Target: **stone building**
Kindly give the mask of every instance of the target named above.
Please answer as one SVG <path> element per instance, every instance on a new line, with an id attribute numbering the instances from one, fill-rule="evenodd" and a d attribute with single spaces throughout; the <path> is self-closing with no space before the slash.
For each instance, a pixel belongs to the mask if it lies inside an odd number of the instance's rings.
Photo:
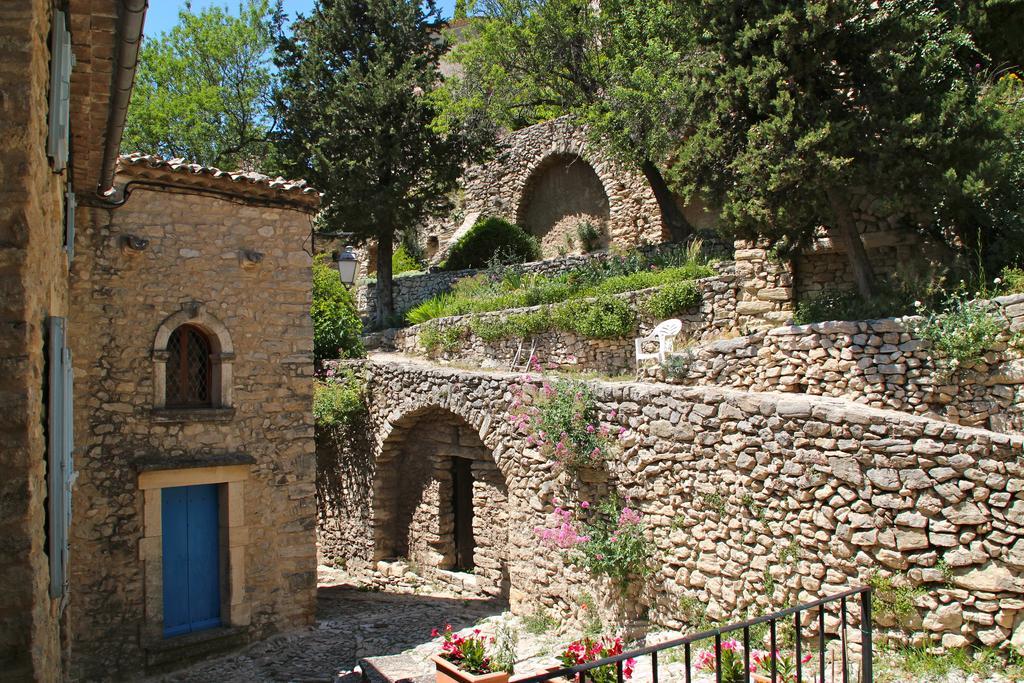
<path id="1" fill-rule="evenodd" d="M 310 217 L 320 198 L 306 185 L 135 155 L 120 158 L 116 180 L 120 207 L 79 210 L 78 255 L 72 274 L 70 327 L 90 332 L 72 338 L 77 373 L 75 427 L 78 449 L 76 495 L 80 500 L 72 523 L 70 569 L 74 609 L 72 674 L 88 681 L 109 672 L 141 673 L 312 621 L 315 595 L 315 477 L 312 423 L 312 366 Z"/>
<path id="2" fill-rule="evenodd" d="M 117 85 L 131 80 L 145 0 L 70 0 L 60 12 L 50 0 L 5 2 L 0 9 L 0 35 L 4 46 L 0 66 L 0 174 L 3 180 L 0 222 L 0 467 L 4 473 L 0 491 L 0 587 L 0 670 L 6 680 L 61 681 L 68 649 L 69 594 L 66 585 L 66 545 L 71 447 L 66 398 L 71 375 L 64 335 L 77 333 L 68 329 L 68 269 L 73 257 L 74 191 L 86 196 L 107 188 L 117 151 L 128 93 Z"/>
<path id="3" fill-rule="evenodd" d="M 29 0 L 0 7 L 0 30 L 5 48 L 0 63 L 0 165 L 3 181 L 0 221 L 0 445 L 2 528 L 0 532 L 0 670 L 5 681 L 125 677 L 311 620 L 315 581 L 310 299 L 310 217 L 319 197 L 301 184 L 135 158 L 118 163 L 118 152 L 140 41 L 147 0 Z M 205 602 L 194 606 L 162 578 L 167 549 L 179 564 L 191 558 L 194 551 L 207 554 L 203 576 L 179 575 L 202 583 Z M 192 510 L 206 521 L 202 538 L 193 539 L 180 523 Z M 162 637 L 219 624 L 223 628 L 172 638 Z"/>

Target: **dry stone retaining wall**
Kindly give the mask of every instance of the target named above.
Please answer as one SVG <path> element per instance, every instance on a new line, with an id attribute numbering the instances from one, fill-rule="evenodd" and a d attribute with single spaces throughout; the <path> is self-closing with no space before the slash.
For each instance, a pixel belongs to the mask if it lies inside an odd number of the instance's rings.
<path id="1" fill-rule="evenodd" d="M 745 337 L 716 341 L 684 351 L 669 364 L 672 372 L 650 364 L 640 374 L 646 378 L 678 384 L 727 386 L 755 391 L 794 392 L 848 398 L 871 406 L 927 415 L 969 426 L 984 426 L 1000 432 L 1020 433 L 1024 428 L 1024 359 L 1003 340 L 976 365 L 953 372 L 934 353 L 929 342 L 914 336 L 907 323 L 896 319 L 854 322 L 829 322 L 778 328 Z M 993 300 L 1006 317 L 1008 331 L 1024 330 L 1024 294 Z"/>
<path id="2" fill-rule="evenodd" d="M 629 429 L 621 451 L 603 467 L 576 479 L 556 471 L 507 421 L 512 386 L 522 378 L 508 374 L 459 371 L 414 364 L 367 364 L 373 440 L 365 455 L 372 462 L 389 448 L 392 435 L 412 416 L 444 410 L 472 427 L 491 454 L 507 485 L 509 593 L 513 611 L 523 615 L 541 607 L 569 620 L 580 618 L 579 600 L 586 593 L 599 597 L 605 617 L 643 617 L 623 612 L 613 587 L 592 579 L 553 551 L 539 552 L 534 527 L 545 524 L 556 495 L 569 501 L 592 497 L 614 487 L 644 513 L 656 550 L 651 565 L 656 572 L 633 597 L 653 623 L 681 627 L 689 617 L 684 605 L 701 605 L 711 619 L 735 617 L 840 591 L 878 574 L 922 591 L 905 625 L 916 639 L 946 644 L 1024 642 L 1024 472 L 1022 439 L 822 397 L 750 393 L 716 388 L 686 388 L 661 385 L 594 383 L 593 387 L 606 421 Z M 364 517 L 336 522 L 350 525 L 350 534 L 373 534 Z M 833 634 L 839 626 L 830 618 L 825 627 Z M 375 573 L 371 561 L 362 562 L 367 574 Z M 370 500 L 370 509 L 386 501 Z"/>
<path id="3" fill-rule="evenodd" d="M 590 339 L 570 331 L 548 331 L 523 340 L 518 338 L 487 342 L 472 331 L 470 325 L 475 317 L 484 322 L 500 322 L 512 316 L 538 312 L 540 306 L 440 319 L 398 331 L 394 340 L 395 349 L 412 356 L 432 352 L 424 346 L 424 335 L 432 332 L 453 329 L 461 330 L 463 335 L 458 349 L 433 351 L 433 355 L 444 361 L 470 361 L 486 368 L 508 367 L 518 355 L 522 366 L 530 359 L 530 351 L 545 367 L 616 374 L 633 371 L 636 363 L 634 337 L 611 339 Z M 730 273 L 718 277 L 701 279 L 696 282 L 701 291 L 702 302 L 691 311 L 676 317 L 684 323 L 679 339 L 701 340 L 718 337 L 734 329 L 736 322 L 735 279 Z M 659 288 L 654 288 L 614 295 L 631 307 L 640 323 L 639 335 L 647 334 L 661 320 L 654 320 L 644 309 L 644 304 Z"/>

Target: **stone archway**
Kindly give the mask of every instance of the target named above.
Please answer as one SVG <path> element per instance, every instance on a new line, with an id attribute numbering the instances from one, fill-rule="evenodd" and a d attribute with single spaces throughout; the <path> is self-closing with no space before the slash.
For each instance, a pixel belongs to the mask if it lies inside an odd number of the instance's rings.
<path id="1" fill-rule="evenodd" d="M 517 223 L 540 240 L 545 258 L 567 253 L 578 253 L 607 247 L 609 240 L 610 199 L 601 178 L 592 166 L 579 155 L 568 153 L 555 153 L 546 157 L 534 168 L 524 186 L 517 212 Z"/>
<path id="2" fill-rule="evenodd" d="M 406 559 L 431 578 L 475 592 L 507 599 L 509 588 L 508 491 L 505 477 L 475 428 L 460 416 L 440 407 L 419 409 L 396 423 L 380 448 L 373 485 L 373 558 L 375 562 Z"/>

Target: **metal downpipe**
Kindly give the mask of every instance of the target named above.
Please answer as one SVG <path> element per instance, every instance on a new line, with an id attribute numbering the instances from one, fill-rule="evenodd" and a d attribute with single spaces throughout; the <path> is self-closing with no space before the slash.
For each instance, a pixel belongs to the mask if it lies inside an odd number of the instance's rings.
<path id="1" fill-rule="evenodd" d="M 112 191 L 117 160 L 124 129 L 127 111 L 134 82 L 141 44 L 145 15 L 148 8 L 148 0 L 122 0 L 118 20 L 116 58 L 112 84 L 113 90 L 110 110 L 107 123 L 103 159 L 97 192 L 101 196 L 106 196 Z"/>

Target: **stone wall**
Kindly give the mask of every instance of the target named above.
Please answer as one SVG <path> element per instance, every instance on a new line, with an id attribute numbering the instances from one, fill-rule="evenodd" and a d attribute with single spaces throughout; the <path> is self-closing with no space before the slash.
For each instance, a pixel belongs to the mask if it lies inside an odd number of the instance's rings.
<path id="1" fill-rule="evenodd" d="M 4 46 L 0 69 L 0 169 L 3 184 L 0 193 L 0 330 L 0 468 L 4 474 L 0 486 L 0 670 L 8 680 L 58 681 L 62 676 L 62 639 L 58 601 L 49 597 L 50 576 L 46 540 L 46 473 L 45 334 L 47 317 L 66 315 L 68 261 L 63 249 L 63 195 L 67 174 L 54 174 L 46 154 L 49 70 L 49 39 L 52 2 L 29 0 L 16 3 L 5 3 L 0 11 L 0 41 Z"/>
<path id="2" fill-rule="evenodd" d="M 695 605 L 711 619 L 734 618 L 835 593 L 879 575 L 920 592 L 904 624 L 916 642 L 928 640 L 950 646 L 974 642 L 997 645 L 1011 638 L 1024 642 L 1024 439 L 822 397 L 751 393 L 717 388 L 688 388 L 643 384 L 591 383 L 606 423 L 627 429 L 619 451 L 602 466 L 578 478 L 556 471 L 508 422 L 512 386 L 522 381 L 520 375 L 449 370 L 411 363 L 371 363 L 364 366 L 369 376 L 373 441 L 365 455 L 372 462 L 392 447 L 392 437 L 415 416 L 445 411 L 471 426 L 489 451 L 507 483 L 509 595 L 513 612 L 526 615 L 541 607 L 565 620 L 579 620 L 584 593 L 599 597 L 605 619 L 645 618 L 658 625 L 685 627 Z M 534 527 L 545 524 L 557 496 L 570 505 L 613 488 L 643 513 L 655 549 L 650 565 L 655 573 L 624 602 L 613 587 L 566 562 L 556 550 L 539 552 Z M 894 623 L 879 595 L 874 603 L 881 623 Z M 373 533 L 357 518 L 352 533 Z M 830 616 L 825 630 L 836 634 L 838 622 Z"/>
<path id="3" fill-rule="evenodd" d="M 487 271 L 470 269 L 450 272 L 444 271 L 395 278 L 393 282 L 393 295 L 396 312 L 405 312 L 440 294 L 447 293 L 461 280 Z M 567 255 L 509 267 L 520 273 L 553 277 L 567 273 L 585 266 L 589 263 L 616 258 L 617 254 L 606 251 L 599 251 L 586 254 Z M 377 300 L 376 290 L 377 282 L 373 281 L 362 284 L 355 291 L 356 307 L 365 321 L 374 321 L 376 312 Z M 637 251 L 650 255 L 663 254 L 667 255 L 684 248 L 676 243 L 637 246 Z M 756 260 L 766 252 L 746 250 L 746 260 L 755 259 L 751 264 L 751 269 L 760 268 L 762 264 Z M 716 247 L 704 253 L 719 258 L 731 257 L 731 253 L 724 253 Z M 756 289 L 752 289 L 752 297 L 756 299 Z"/>
<path id="4" fill-rule="evenodd" d="M 403 313 L 440 294 L 450 292 L 454 284 L 460 280 L 474 275 L 479 271 L 473 270 L 463 270 L 461 271 L 446 271 L 394 278 L 392 291 L 393 295 L 394 309 L 397 313 Z M 377 284 L 375 280 L 358 286 L 354 293 L 357 309 L 366 324 L 376 321 L 377 305 Z"/>
<path id="5" fill-rule="evenodd" d="M 240 196 L 235 202 L 206 196 L 185 177 L 182 187 L 166 192 L 137 187 L 122 208 L 80 210 L 79 251 L 72 282 L 72 329 L 83 331 L 75 338 L 77 470 L 71 558 L 74 601 L 74 676 L 87 680 L 134 676 L 163 667 L 180 666 L 195 656 L 312 622 L 316 587 L 314 441 L 311 410 L 312 391 L 311 264 L 307 213 Z M 217 483 L 221 494 L 222 620 L 228 628 L 196 633 L 179 642 L 162 638 L 160 487 L 191 483 Z M 213 341 L 217 404 L 202 410 L 165 409 L 163 392 L 166 337 L 181 322 L 199 326 Z"/>
<path id="6" fill-rule="evenodd" d="M 582 371 L 593 371 L 612 375 L 630 372 L 636 367 L 635 336 L 613 339 L 590 339 L 569 331 L 554 330 L 521 340 L 517 338 L 494 341 L 486 341 L 472 331 L 471 323 L 475 318 L 485 322 L 499 322 L 513 316 L 538 312 L 544 307 L 539 306 L 439 319 L 397 331 L 394 340 L 395 350 L 412 355 L 429 354 L 442 361 L 471 362 L 485 368 L 507 368 L 518 355 L 520 365 L 525 367 L 532 353 L 546 368 Z M 676 343 L 695 342 L 718 337 L 736 329 L 735 278 L 729 273 L 722 276 L 697 280 L 703 300 L 694 309 L 675 316 L 684 324 Z M 660 321 L 654 319 L 644 310 L 644 303 L 660 289 L 654 288 L 615 295 L 632 309 L 639 323 L 638 335 L 648 334 Z M 426 349 L 424 335 L 451 329 L 461 330 L 462 336 L 458 350 Z"/>
<path id="7" fill-rule="evenodd" d="M 867 254 L 876 275 L 886 278 L 896 278 L 904 282 L 916 282 L 953 262 L 955 257 L 946 248 L 928 241 L 915 231 L 904 224 L 904 217 L 898 213 L 885 216 L 881 204 L 863 196 L 859 201 L 854 216 Z M 822 229 L 809 246 L 799 252 L 793 259 L 794 293 L 799 302 L 828 289 L 852 289 L 855 282 L 846 252 L 835 246 Z"/>
<path id="8" fill-rule="evenodd" d="M 907 322 L 891 319 L 855 322 L 829 322 L 778 328 L 744 337 L 716 341 L 686 350 L 669 362 L 669 371 L 651 364 L 640 373 L 643 377 L 677 384 L 726 386 L 751 390 L 810 394 L 848 398 L 867 405 L 925 415 L 969 426 L 983 426 L 999 432 L 1016 433 L 1024 432 L 1024 359 L 1002 339 L 981 363 L 953 371 L 932 349 L 930 343 L 915 336 Z M 1008 332 L 1024 329 L 1024 294 L 994 300 L 1006 318 Z"/>
<path id="9" fill-rule="evenodd" d="M 522 224 L 538 213 L 543 213 L 548 224 L 563 213 L 566 218 L 587 212 L 577 207 L 551 202 L 560 198 L 544 195 L 536 199 L 545 205 L 531 207 L 537 180 L 556 160 L 566 173 L 573 173 L 567 159 L 596 175 L 605 196 L 606 208 L 602 207 L 600 221 L 607 215 L 606 232 L 611 243 L 623 246 L 635 245 L 642 242 L 659 243 L 663 240 L 663 228 L 659 209 L 650 186 L 640 172 L 613 161 L 607 153 L 596 147 L 588 137 L 586 129 L 567 118 L 561 118 L 517 131 L 502 139 L 493 160 L 486 164 L 468 169 L 463 178 L 464 195 L 462 202 L 464 215 L 496 216 Z M 440 230 L 435 233 L 451 241 L 452 230 Z M 443 246 L 438 258 L 443 257 Z"/>

